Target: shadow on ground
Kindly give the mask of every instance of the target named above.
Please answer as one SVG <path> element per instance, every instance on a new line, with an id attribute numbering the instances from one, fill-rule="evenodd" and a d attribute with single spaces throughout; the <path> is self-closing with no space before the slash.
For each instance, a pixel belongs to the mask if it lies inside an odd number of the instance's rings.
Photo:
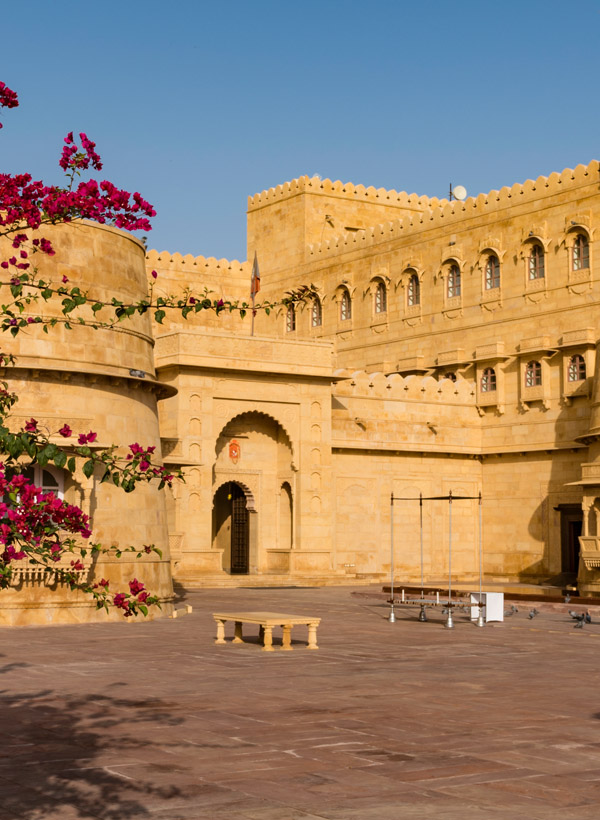
<path id="1" fill-rule="evenodd" d="M 170 704 L 157 700 L 134 700 L 96 695 L 72 697 L 47 689 L 24 695 L 0 691 L 3 718 L 0 733 L 0 771 L 1 817 L 28 820 L 72 820 L 94 818 L 105 820 L 125 820 L 150 817 L 146 807 L 150 796 L 153 804 L 178 797 L 177 787 L 158 785 L 157 766 L 145 765 L 145 752 L 158 725 L 172 726 L 180 722 L 169 713 Z M 137 767 L 135 780 L 126 774 L 127 765 L 137 765 L 147 771 L 147 777 L 140 779 Z M 26 664 L 5 664 L 0 669 L 1 675 Z M 116 749 L 124 770 L 114 763 Z"/>

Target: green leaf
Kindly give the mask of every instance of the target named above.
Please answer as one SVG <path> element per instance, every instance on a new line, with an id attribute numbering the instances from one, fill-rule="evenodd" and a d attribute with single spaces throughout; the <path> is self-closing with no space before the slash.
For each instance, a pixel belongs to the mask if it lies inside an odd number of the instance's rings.
<path id="1" fill-rule="evenodd" d="M 76 467 L 76 461 L 74 457 L 72 457 L 68 459 L 67 466 L 68 471 L 72 473 L 75 471 Z"/>
<path id="2" fill-rule="evenodd" d="M 90 459 L 86 462 L 84 464 L 82 469 L 85 477 L 90 478 L 94 471 L 94 461 Z"/>
<path id="3" fill-rule="evenodd" d="M 166 315 L 164 310 L 160 309 L 161 310 L 156 310 L 154 314 L 155 321 L 160 324 L 162 324 L 162 322 L 165 316 Z"/>
<path id="4" fill-rule="evenodd" d="M 145 616 L 149 615 L 148 614 L 148 610 L 147 606 L 143 604 L 139 604 L 139 609 L 141 613 Z"/>
<path id="5" fill-rule="evenodd" d="M 63 451 L 59 451 L 54 458 L 54 463 L 58 468 L 63 469 L 67 461 L 67 454 Z"/>

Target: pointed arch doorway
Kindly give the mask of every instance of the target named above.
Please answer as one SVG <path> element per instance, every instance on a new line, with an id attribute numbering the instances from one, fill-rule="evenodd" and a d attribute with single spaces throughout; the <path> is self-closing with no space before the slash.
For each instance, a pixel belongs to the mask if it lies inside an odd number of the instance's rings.
<path id="1" fill-rule="evenodd" d="M 213 545 L 221 550 L 223 555 L 223 569 L 232 574 L 248 574 L 250 570 L 250 512 L 254 511 L 253 507 L 244 488 L 235 481 L 229 481 L 217 489 L 213 501 Z"/>

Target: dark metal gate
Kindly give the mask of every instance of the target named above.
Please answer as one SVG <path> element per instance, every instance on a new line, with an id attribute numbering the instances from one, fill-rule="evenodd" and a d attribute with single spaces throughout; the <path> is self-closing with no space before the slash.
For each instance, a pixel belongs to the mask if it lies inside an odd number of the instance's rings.
<path id="1" fill-rule="evenodd" d="M 249 525 L 245 494 L 235 482 L 232 487 L 231 536 L 231 573 L 245 574 L 249 573 Z"/>

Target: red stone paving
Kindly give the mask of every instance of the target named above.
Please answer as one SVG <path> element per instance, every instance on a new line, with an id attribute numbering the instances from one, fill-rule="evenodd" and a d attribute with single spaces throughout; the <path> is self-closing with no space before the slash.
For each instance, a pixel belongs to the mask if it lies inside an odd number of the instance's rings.
<path id="1" fill-rule="evenodd" d="M 204 590 L 185 595 L 194 613 L 174 620 L 83 626 L 0 629 L 0 686 L 4 703 L 0 725 L 0 820 L 392 820 L 417 819 L 600 820 L 600 699 L 599 688 L 600 622 L 575 631 L 565 607 L 542 612 L 530 622 L 526 606 L 503 624 L 477 629 L 459 612 L 454 631 L 444 630 L 441 611 L 431 612 L 429 623 L 417 623 L 415 610 L 397 608 L 397 623 L 389 624 L 385 603 L 346 588 Z M 255 628 L 246 626 L 247 644 L 216 646 L 211 612 L 222 609 L 290 611 L 322 618 L 316 651 L 305 650 L 306 628 L 293 628 L 294 652 L 279 652 L 280 630 L 275 631 L 276 652 L 261 652 Z"/>

